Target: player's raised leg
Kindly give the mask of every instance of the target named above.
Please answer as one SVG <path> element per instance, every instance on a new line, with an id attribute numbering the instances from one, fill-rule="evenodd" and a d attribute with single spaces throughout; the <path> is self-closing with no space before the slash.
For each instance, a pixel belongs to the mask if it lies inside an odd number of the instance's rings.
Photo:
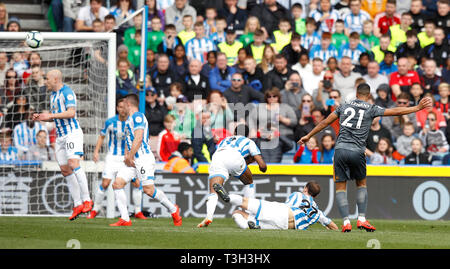
<path id="1" fill-rule="evenodd" d="M 182 218 L 180 215 L 180 211 L 179 207 L 170 201 L 166 195 L 161 189 L 157 189 L 154 185 L 154 178 L 150 178 L 147 180 L 142 182 L 143 190 L 143 192 L 147 194 L 147 195 L 161 203 L 162 205 L 168 209 L 172 216 L 174 225 L 177 226 L 181 226 L 182 224 Z"/>
<path id="2" fill-rule="evenodd" d="M 206 227 L 212 223 L 214 214 L 217 204 L 218 200 L 218 196 L 216 192 L 213 187 L 214 184 L 218 184 L 222 186 L 223 185 L 226 178 L 222 175 L 217 174 L 215 175 L 211 175 L 209 178 L 209 183 L 210 193 L 207 198 L 206 205 L 206 216 L 202 221 L 202 222 L 197 225 L 198 228 L 205 227 Z"/>
<path id="3" fill-rule="evenodd" d="M 356 194 L 356 200 L 358 208 L 358 213 L 357 228 L 366 230 L 368 232 L 372 232 L 376 230 L 376 228 L 372 225 L 369 222 L 366 218 L 365 219 L 368 201 L 368 196 L 367 189 L 366 180 L 365 178 L 361 180 L 356 180 L 357 191 Z"/>

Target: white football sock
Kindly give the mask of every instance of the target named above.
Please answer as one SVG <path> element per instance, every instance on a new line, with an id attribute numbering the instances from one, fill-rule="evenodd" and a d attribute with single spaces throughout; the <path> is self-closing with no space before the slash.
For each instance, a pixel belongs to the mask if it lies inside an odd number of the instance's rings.
<path id="1" fill-rule="evenodd" d="M 80 165 L 79 167 L 74 169 L 74 173 L 78 181 L 79 187 L 80 185 L 81 197 L 84 203 L 84 201 L 89 201 L 91 200 L 90 197 L 87 179 L 86 175 L 83 169 Z"/>
<path id="2" fill-rule="evenodd" d="M 129 217 L 127 205 L 127 198 L 124 189 L 115 189 L 114 192 L 116 200 L 117 206 L 121 215 L 121 218 L 126 221 L 130 221 Z"/>
<path id="3" fill-rule="evenodd" d="M 233 194 L 229 194 L 230 199 L 230 203 L 233 205 L 237 206 L 241 206 L 243 202 L 243 197 L 241 195 Z"/>
<path id="4" fill-rule="evenodd" d="M 103 188 L 101 184 L 100 184 L 98 189 L 96 193 L 95 192 L 94 201 L 94 205 L 93 210 L 99 212 L 101 208 L 101 205 L 106 194 L 106 190 L 104 189 Z"/>
<path id="5" fill-rule="evenodd" d="M 132 194 L 133 200 L 133 204 L 135 208 L 135 214 L 141 212 L 142 194 L 142 190 L 139 188 L 133 188 Z"/>
<path id="6" fill-rule="evenodd" d="M 79 184 L 78 183 L 77 178 L 74 173 L 70 174 L 70 175 L 65 177 L 67 181 L 69 189 L 69 191 L 74 202 L 74 207 L 76 207 L 82 204 L 82 200 L 81 200 Z"/>
<path id="7" fill-rule="evenodd" d="M 358 220 L 362 222 L 365 222 L 366 220 L 365 216 L 358 216 Z"/>
<path id="8" fill-rule="evenodd" d="M 243 189 L 243 196 L 247 198 L 255 198 L 255 192 L 256 192 L 254 184 L 248 184 L 250 185 L 245 185 Z"/>
<path id="9" fill-rule="evenodd" d="M 344 226 L 348 224 L 351 224 L 349 218 L 347 217 L 348 218 L 344 218 L 343 223 Z"/>
<path id="10" fill-rule="evenodd" d="M 247 229 L 248 227 L 248 222 L 246 218 L 242 215 L 238 213 L 236 213 L 232 215 L 232 217 L 236 224 L 242 229 Z"/>
<path id="11" fill-rule="evenodd" d="M 152 198 L 158 201 L 164 206 L 168 209 L 171 214 L 176 212 L 177 210 L 176 206 L 170 201 L 162 190 L 158 189 L 155 187 L 153 196 Z"/>
<path id="12" fill-rule="evenodd" d="M 212 193 L 208 196 L 206 204 L 206 218 L 212 221 L 217 204 L 218 200 L 218 196 L 217 193 Z"/>

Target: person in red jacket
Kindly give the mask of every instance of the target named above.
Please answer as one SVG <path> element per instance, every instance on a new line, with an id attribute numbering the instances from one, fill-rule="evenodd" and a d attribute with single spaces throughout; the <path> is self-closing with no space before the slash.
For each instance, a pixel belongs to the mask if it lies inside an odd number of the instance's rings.
<path id="1" fill-rule="evenodd" d="M 172 115 L 167 115 L 164 120 L 165 129 L 159 133 L 158 140 L 157 153 L 161 161 L 168 162 L 169 158 L 173 152 L 177 151 L 178 147 L 180 143 L 180 135 L 174 132 L 175 123 L 175 117 Z"/>

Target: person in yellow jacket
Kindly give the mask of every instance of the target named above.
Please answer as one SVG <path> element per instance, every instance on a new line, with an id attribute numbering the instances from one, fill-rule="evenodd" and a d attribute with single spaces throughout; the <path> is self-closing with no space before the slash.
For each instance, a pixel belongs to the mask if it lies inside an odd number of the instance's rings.
<path id="1" fill-rule="evenodd" d="M 389 31 L 391 38 L 391 46 L 395 47 L 396 48 L 402 43 L 406 42 L 407 38 L 406 37 L 406 31 L 410 30 L 411 29 L 410 25 L 413 23 L 412 16 L 409 12 L 404 12 L 401 16 L 400 24 L 397 24 L 389 27 Z"/>
<path id="2" fill-rule="evenodd" d="M 226 35 L 226 41 L 224 42 L 219 43 L 218 47 L 220 51 L 224 53 L 227 57 L 227 64 L 228 66 L 232 66 L 236 63 L 239 50 L 239 49 L 243 48 L 243 44 L 241 42 L 236 40 L 236 34 L 235 29 L 231 26 L 227 28 Z"/>
<path id="3" fill-rule="evenodd" d="M 292 35 L 291 29 L 291 25 L 289 20 L 284 18 L 281 18 L 279 24 L 279 30 L 274 31 L 273 33 L 275 42 L 274 41 L 274 46 L 277 51 L 280 52 L 284 47 L 290 43 Z"/>
<path id="4" fill-rule="evenodd" d="M 385 54 L 386 51 L 390 51 L 394 53 L 396 52 L 396 47 L 391 45 L 391 39 L 389 35 L 390 34 L 385 34 L 380 37 L 380 44 L 372 48 L 371 52 L 373 56 L 373 59 L 379 63 L 383 61 Z"/>
<path id="5" fill-rule="evenodd" d="M 434 34 L 433 34 L 436 27 L 436 26 L 433 20 L 429 19 L 431 20 L 426 20 L 424 26 L 424 31 L 420 32 L 417 36 L 418 40 L 419 38 L 420 46 L 423 48 L 435 42 L 434 38 Z"/>
<path id="6" fill-rule="evenodd" d="M 185 29 L 179 32 L 177 36 L 181 41 L 184 46 L 186 42 L 195 37 L 195 32 L 193 29 L 193 19 L 191 15 L 185 15 L 182 20 L 183 25 L 185 28 Z"/>
<path id="7" fill-rule="evenodd" d="M 172 153 L 172 154 L 169 158 L 168 162 L 164 165 L 163 170 L 163 171 L 167 172 L 176 173 L 195 173 L 195 170 L 191 167 L 190 162 L 192 158 L 193 154 L 193 149 L 191 144 L 185 142 L 181 142 L 178 147 L 178 150 Z"/>

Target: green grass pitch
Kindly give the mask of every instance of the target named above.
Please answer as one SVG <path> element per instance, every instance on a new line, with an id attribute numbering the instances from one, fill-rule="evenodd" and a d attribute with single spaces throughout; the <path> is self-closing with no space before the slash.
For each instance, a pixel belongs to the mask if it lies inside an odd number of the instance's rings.
<path id="1" fill-rule="evenodd" d="M 133 227 L 111 227 L 107 225 L 117 220 L 99 218 L 92 220 L 81 217 L 71 222 L 67 218 L 53 217 L 0 217 L 0 248 L 7 249 L 66 249 L 68 240 L 75 239 L 80 241 L 80 249 L 221 249 L 367 249 L 369 240 L 374 239 L 378 240 L 380 249 L 450 249 L 450 221 L 414 221 L 370 220 L 378 230 L 371 233 L 355 229 L 350 233 L 342 233 L 338 231 L 330 231 L 317 224 L 310 227 L 307 231 L 287 230 L 240 230 L 234 223 L 232 219 L 215 219 L 212 225 L 206 228 L 195 228 L 202 219 L 194 218 L 183 218 L 183 227 L 174 227 L 170 218 L 154 218 L 146 220 L 140 220 L 132 219 Z M 336 221 L 340 227 L 342 221 Z M 219 233 L 221 240 L 216 240 Z M 357 224 L 352 222 L 353 227 Z"/>

